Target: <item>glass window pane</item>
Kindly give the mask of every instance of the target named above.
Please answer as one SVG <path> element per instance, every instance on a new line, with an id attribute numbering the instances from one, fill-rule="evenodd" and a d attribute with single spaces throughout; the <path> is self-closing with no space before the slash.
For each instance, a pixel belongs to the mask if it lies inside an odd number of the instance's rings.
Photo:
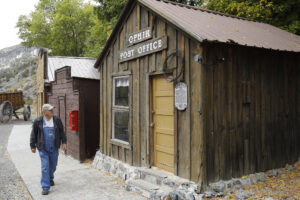
<path id="1" fill-rule="evenodd" d="M 129 79 L 128 77 L 124 77 L 122 78 L 117 78 L 113 81 L 115 81 L 115 100 L 115 105 L 120 106 L 128 106 L 129 84 Z"/>
<path id="2" fill-rule="evenodd" d="M 129 117 L 129 111 L 121 110 L 114 110 L 114 125 L 113 123 L 114 129 L 114 137 L 115 139 L 119 139 L 124 141 L 129 142 L 129 133 L 128 129 Z"/>

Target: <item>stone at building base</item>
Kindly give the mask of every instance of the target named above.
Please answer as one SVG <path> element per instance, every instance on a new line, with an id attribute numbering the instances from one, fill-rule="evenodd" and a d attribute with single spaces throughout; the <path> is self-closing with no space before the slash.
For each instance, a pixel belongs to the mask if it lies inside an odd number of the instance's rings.
<path id="1" fill-rule="evenodd" d="M 287 171 L 295 169 L 295 167 L 287 165 L 285 170 L 277 169 L 272 170 L 269 174 L 262 172 L 248 175 L 241 178 L 234 178 L 230 180 L 213 183 L 209 184 L 204 194 L 198 194 L 199 188 L 196 183 L 157 169 L 151 169 L 143 167 L 134 167 L 115 159 L 105 155 L 98 151 L 95 156 L 94 160 L 92 164 L 93 167 L 110 173 L 125 180 L 125 186 L 128 191 L 134 191 L 148 198 L 156 200 L 199 200 L 206 198 L 220 197 L 230 193 L 237 192 L 238 199 L 246 199 L 248 194 L 242 191 L 245 186 L 257 183 L 258 182 L 265 182 L 267 176 L 276 176 Z"/>
<path id="2" fill-rule="evenodd" d="M 158 170 L 154 170 L 142 167 L 134 167 L 124 163 L 120 161 L 105 155 L 98 151 L 95 156 L 94 160 L 92 164 L 93 167 L 107 172 L 113 175 L 121 178 L 125 180 L 125 188 L 129 191 L 134 191 L 148 198 L 156 200 L 198 200 L 203 199 L 203 195 L 197 194 L 197 184 L 188 180 L 166 173 L 162 172 Z"/>

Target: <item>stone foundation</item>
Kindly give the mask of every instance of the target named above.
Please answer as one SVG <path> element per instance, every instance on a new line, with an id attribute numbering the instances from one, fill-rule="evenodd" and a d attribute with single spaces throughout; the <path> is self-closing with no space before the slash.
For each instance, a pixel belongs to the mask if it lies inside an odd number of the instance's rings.
<path id="1" fill-rule="evenodd" d="M 105 155 L 98 151 L 95 156 L 94 160 L 92 164 L 93 167 L 110 173 L 114 176 L 120 177 L 126 182 L 125 186 L 127 190 L 134 191 L 148 198 L 158 200 L 199 200 L 205 198 L 220 197 L 233 192 L 242 190 L 245 186 L 257 183 L 258 182 L 265 182 L 267 176 L 276 176 L 287 171 L 293 170 L 293 166 L 288 166 L 285 170 L 275 169 L 268 174 L 262 172 L 253 174 L 240 178 L 236 178 L 226 181 L 220 181 L 215 183 L 211 183 L 203 195 L 196 192 L 200 191 L 199 187 L 196 183 L 168 173 L 143 167 L 134 167 L 115 159 Z M 240 196 L 244 196 L 242 192 Z"/>
<path id="2" fill-rule="evenodd" d="M 179 199 L 193 200 L 202 199 L 203 194 L 197 194 L 197 184 L 186 179 L 181 178 L 173 175 L 169 175 L 162 178 L 157 175 L 145 175 L 145 170 L 150 170 L 143 167 L 134 167 L 115 159 L 103 154 L 99 150 L 95 156 L 92 166 L 97 169 L 99 169 L 110 173 L 114 176 L 119 177 L 126 181 L 125 186 L 127 190 L 138 192 L 138 193 L 151 199 Z M 135 180 L 140 180 L 140 179 L 144 180 L 148 182 L 153 185 L 158 185 L 160 189 L 148 189 L 151 191 L 147 191 L 148 188 L 136 187 L 130 183 Z"/>

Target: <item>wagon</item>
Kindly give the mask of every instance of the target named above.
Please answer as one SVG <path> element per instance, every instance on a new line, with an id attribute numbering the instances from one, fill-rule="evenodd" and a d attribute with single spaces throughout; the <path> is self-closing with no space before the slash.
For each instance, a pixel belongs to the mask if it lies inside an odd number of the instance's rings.
<path id="1" fill-rule="evenodd" d="M 17 114 L 23 114 L 24 120 L 25 121 L 29 120 L 31 115 L 31 109 L 29 105 L 24 105 L 25 103 L 23 97 L 23 93 L 21 92 L 16 92 L 12 93 L 0 93 L 0 122 L 4 123 L 8 123 L 12 118 L 12 116 L 15 116 L 18 120 L 19 118 Z M 23 112 L 16 112 L 20 109 L 23 108 L 24 106 L 24 108 Z"/>

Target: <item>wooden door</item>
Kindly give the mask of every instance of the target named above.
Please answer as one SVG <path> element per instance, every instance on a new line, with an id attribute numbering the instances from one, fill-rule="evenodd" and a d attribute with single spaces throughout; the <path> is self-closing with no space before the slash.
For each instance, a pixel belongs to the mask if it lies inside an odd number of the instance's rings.
<path id="1" fill-rule="evenodd" d="M 160 168 L 169 172 L 174 173 L 174 95 L 173 84 L 166 81 L 164 77 L 160 76 L 154 78 L 152 83 L 153 93 L 153 122 L 154 122 L 153 126 L 154 146 L 153 145 L 154 151 L 154 166 Z"/>

